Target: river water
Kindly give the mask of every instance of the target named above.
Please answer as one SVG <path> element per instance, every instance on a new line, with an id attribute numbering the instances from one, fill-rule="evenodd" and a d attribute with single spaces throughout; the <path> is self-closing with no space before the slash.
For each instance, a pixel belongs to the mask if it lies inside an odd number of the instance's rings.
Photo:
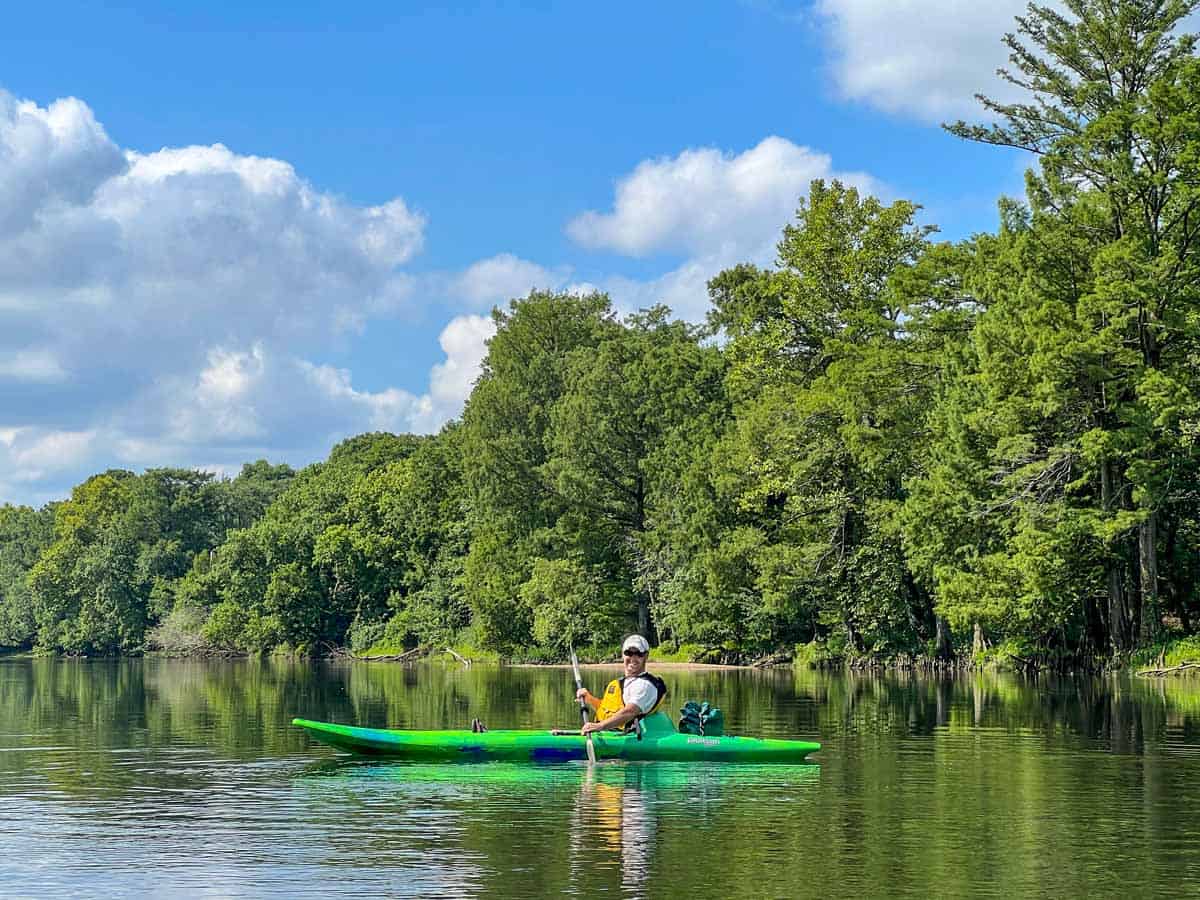
<path id="1" fill-rule="evenodd" d="M 1200 896 L 1200 681 L 1023 679 L 983 674 L 955 678 L 810 672 L 663 669 L 676 708 L 686 699 L 706 699 L 724 709 L 728 733 L 819 740 L 825 746 L 809 766 L 763 766 L 612 763 L 432 765 L 356 760 L 313 742 L 288 723 L 295 716 L 379 727 L 460 728 L 478 716 L 491 728 L 574 724 L 570 670 L 474 666 L 158 660 L 71 661 L 0 658 L 0 897 L 110 896 L 202 897 L 354 895 L 444 897 L 638 896 L 655 897 Z M 584 678 L 597 694 L 616 669 L 587 668 Z"/>

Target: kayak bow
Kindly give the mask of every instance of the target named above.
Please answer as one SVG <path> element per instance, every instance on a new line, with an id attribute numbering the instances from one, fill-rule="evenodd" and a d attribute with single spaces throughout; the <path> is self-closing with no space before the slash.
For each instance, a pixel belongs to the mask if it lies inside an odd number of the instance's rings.
<path id="1" fill-rule="evenodd" d="M 360 754 L 413 760 L 474 762 L 498 760 L 514 761 L 557 762 L 587 759 L 586 739 L 578 734 L 556 734 L 549 731 L 519 730 L 495 730 L 479 733 L 466 730 L 419 731 L 363 728 L 296 718 L 292 724 L 306 730 L 313 738 L 341 750 Z M 638 761 L 684 761 L 800 763 L 821 747 L 818 743 L 788 740 L 725 736 L 711 737 L 678 733 L 666 715 L 659 713 L 644 720 L 646 726 L 643 738 L 616 732 L 598 732 L 593 735 L 595 752 L 598 759 Z"/>

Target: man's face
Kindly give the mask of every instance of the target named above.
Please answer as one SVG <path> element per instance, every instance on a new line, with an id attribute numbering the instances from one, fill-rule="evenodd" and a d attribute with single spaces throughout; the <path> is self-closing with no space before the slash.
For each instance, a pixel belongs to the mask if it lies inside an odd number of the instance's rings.
<path id="1" fill-rule="evenodd" d="M 624 671 L 626 676 L 633 676 L 641 674 L 645 669 L 647 656 L 632 649 L 626 649 L 623 653 Z"/>

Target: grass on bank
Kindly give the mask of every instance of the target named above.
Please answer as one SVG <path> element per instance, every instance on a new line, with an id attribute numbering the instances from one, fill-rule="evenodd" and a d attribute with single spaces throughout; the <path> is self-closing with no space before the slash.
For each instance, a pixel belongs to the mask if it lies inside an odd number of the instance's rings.
<path id="1" fill-rule="evenodd" d="M 1189 664 L 1200 664 L 1200 635 L 1194 635 L 1165 640 L 1146 648 L 1136 651 L 1132 656 L 1130 662 L 1136 668 L 1172 668 Z"/>

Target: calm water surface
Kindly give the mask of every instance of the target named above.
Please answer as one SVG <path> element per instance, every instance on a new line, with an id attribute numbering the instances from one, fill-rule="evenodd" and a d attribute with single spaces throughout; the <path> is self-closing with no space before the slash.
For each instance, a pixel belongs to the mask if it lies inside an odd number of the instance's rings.
<path id="1" fill-rule="evenodd" d="M 665 897 L 1200 896 L 1200 681 L 1028 680 L 983 675 L 952 679 L 793 672 L 664 670 L 676 708 L 686 699 L 708 699 L 726 711 L 727 732 L 820 740 L 825 747 L 812 766 L 743 766 L 609 763 L 596 766 L 382 764 L 355 760 L 312 742 L 288 724 L 293 715 L 372 726 L 464 728 L 475 715 L 494 728 L 574 724 L 570 670 L 379 664 L 298 664 L 263 661 L 68 661 L 0 659 L 0 896 L 307 896 L 335 894 L 440 897 L 639 896 Z M 584 676 L 595 692 L 616 670 L 589 669 Z"/>

